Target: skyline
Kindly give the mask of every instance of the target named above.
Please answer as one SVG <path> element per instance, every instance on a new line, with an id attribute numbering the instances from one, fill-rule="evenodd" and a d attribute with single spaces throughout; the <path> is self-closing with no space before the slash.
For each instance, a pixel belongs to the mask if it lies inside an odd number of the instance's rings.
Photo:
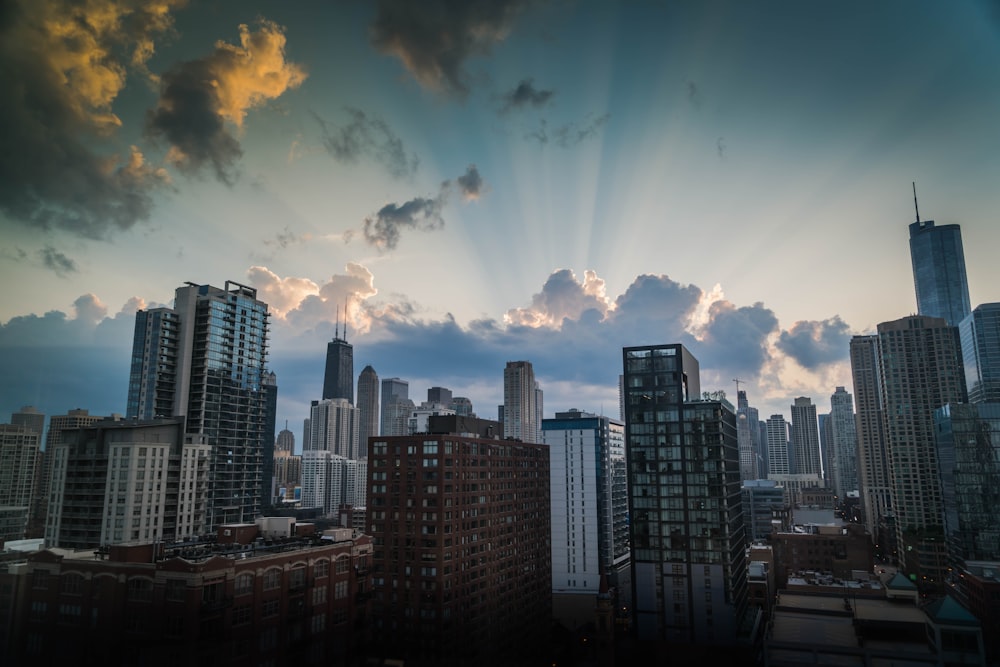
<path id="1" fill-rule="evenodd" d="M 0 24 L 0 81 L 15 94 L 3 110 L 0 273 L 8 287 L 0 306 L 0 363 L 6 372 L 0 407 L 4 415 L 30 404 L 49 415 L 83 407 L 93 414 L 124 413 L 135 308 L 170 305 L 174 289 L 188 281 L 219 286 L 230 280 L 253 286 L 272 311 L 269 368 L 278 375 L 278 425 L 288 422 L 298 440 L 310 401 L 321 398 L 325 348 L 340 325 L 355 351 L 355 366 L 409 381 L 416 403 L 432 385 L 469 397 L 480 417 L 493 418 L 502 400 L 505 362 L 530 360 L 544 395 L 545 418 L 572 408 L 617 417 L 622 347 L 681 342 L 699 359 L 705 390 L 723 389 L 735 405 L 737 377 L 762 418 L 789 413 L 795 398 L 806 395 L 824 413 L 837 386 L 851 390 L 849 339 L 917 311 L 907 242 L 915 182 L 922 220 L 961 225 L 972 306 L 1000 300 L 992 251 L 1000 247 L 1000 226 L 987 221 L 1000 196 L 995 189 L 1000 139 L 992 128 L 1000 110 L 1000 15 L 988 1 L 945 7 L 929 2 L 848 3 L 829 8 L 790 2 L 681 4 L 572 2 L 463 4 L 343 3 L 161 2 L 122 4 L 91 0 L 74 17 L 67 2 L 19 2 Z M 450 35 L 450 50 L 427 35 Z"/>

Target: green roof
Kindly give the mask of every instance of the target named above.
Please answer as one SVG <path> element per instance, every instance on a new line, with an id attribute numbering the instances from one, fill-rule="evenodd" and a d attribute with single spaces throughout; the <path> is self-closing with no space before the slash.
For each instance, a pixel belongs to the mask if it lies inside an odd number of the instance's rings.
<path id="1" fill-rule="evenodd" d="M 913 591 L 917 590 L 916 585 L 900 572 L 896 572 L 894 576 L 885 584 L 888 589 L 904 590 Z"/>
<path id="2" fill-rule="evenodd" d="M 943 598 L 935 600 L 927 604 L 924 608 L 925 613 L 934 621 L 941 624 L 964 625 L 969 625 L 980 626 L 979 620 L 957 601 L 949 595 Z"/>

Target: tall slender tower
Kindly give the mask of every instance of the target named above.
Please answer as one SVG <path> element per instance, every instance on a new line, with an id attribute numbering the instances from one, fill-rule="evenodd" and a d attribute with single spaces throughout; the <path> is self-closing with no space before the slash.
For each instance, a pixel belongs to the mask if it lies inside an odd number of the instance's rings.
<path id="1" fill-rule="evenodd" d="M 229 280 L 223 289 L 189 282 L 175 290 L 174 308 L 137 311 L 127 409 L 129 418 L 185 417 L 187 435 L 204 435 L 211 449 L 207 517 L 209 530 L 220 524 L 253 521 L 260 512 L 263 477 L 262 453 L 265 439 L 275 436 L 266 434 L 267 398 L 265 362 L 267 354 L 268 314 L 267 304 L 257 299 L 255 289 Z"/>
<path id="2" fill-rule="evenodd" d="M 829 418 L 830 430 L 830 451 L 829 459 L 831 463 L 833 488 L 841 503 L 847 497 L 847 493 L 858 490 L 858 469 L 857 436 L 853 403 L 853 396 L 842 386 L 838 386 L 831 396 L 831 410 Z"/>
<path id="3" fill-rule="evenodd" d="M 941 318 L 913 316 L 878 324 L 879 348 L 879 366 L 893 507 L 895 513 L 900 566 L 905 573 L 916 576 L 918 582 L 931 589 L 942 587 L 947 569 L 947 546 L 944 537 L 944 506 L 940 478 L 939 453 L 935 443 L 934 412 L 945 404 L 966 402 L 967 396 L 957 329 Z"/>
<path id="4" fill-rule="evenodd" d="M 345 320 L 343 338 L 341 338 L 338 323 L 334 339 L 328 343 L 322 398 L 324 399 L 343 398 L 354 404 L 353 346 L 347 342 L 347 325 Z"/>
<path id="5" fill-rule="evenodd" d="M 790 408 L 791 412 L 791 442 L 793 466 L 793 474 L 821 475 L 821 463 L 819 437 L 816 407 L 808 397 L 797 397 Z"/>
<path id="6" fill-rule="evenodd" d="M 528 361 L 508 361 L 504 371 L 504 389 L 503 422 L 504 436 L 528 442 L 541 442 L 541 414 L 538 403 L 541 392 L 535 379 L 532 363 Z"/>
<path id="7" fill-rule="evenodd" d="M 783 415 L 776 414 L 766 419 L 766 434 L 768 458 L 768 476 L 779 475 L 787 475 L 791 473 L 791 467 L 789 451 L 788 425 Z"/>
<path id="8" fill-rule="evenodd" d="M 623 347 L 625 399 L 625 431 L 628 471 L 633 601 L 636 638 L 641 641 L 668 642 L 700 647 L 732 646 L 748 637 L 746 538 L 739 471 L 735 408 L 723 398 L 700 400 L 699 363 L 682 344 Z"/>
<path id="9" fill-rule="evenodd" d="M 759 478 L 757 458 L 751 431 L 757 428 L 756 417 L 750 423 L 749 408 L 746 391 L 737 389 L 737 436 L 740 455 L 740 471 L 742 480 L 755 480 Z"/>
<path id="10" fill-rule="evenodd" d="M 920 221 L 914 183 L 914 198 L 916 221 L 909 225 L 909 242 L 918 310 L 919 315 L 944 318 L 950 326 L 957 326 L 971 312 L 971 308 L 960 225 L 956 224 L 936 226 L 933 220 Z"/>
<path id="11" fill-rule="evenodd" d="M 367 459 L 367 446 L 369 438 L 379 435 L 379 378 L 371 365 L 366 365 L 358 377 L 357 406 L 359 410 L 359 430 L 358 459 Z"/>
<path id="12" fill-rule="evenodd" d="M 261 384 L 264 399 L 263 404 L 263 419 L 261 441 L 261 464 L 262 468 L 261 479 L 260 495 L 263 506 L 269 507 L 274 496 L 274 457 L 278 386 L 275 372 L 266 372 L 262 375 Z"/>

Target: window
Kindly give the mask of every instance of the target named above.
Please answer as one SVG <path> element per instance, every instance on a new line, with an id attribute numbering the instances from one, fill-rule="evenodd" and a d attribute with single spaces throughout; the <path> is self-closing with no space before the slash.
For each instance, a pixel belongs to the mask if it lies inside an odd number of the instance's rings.
<path id="1" fill-rule="evenodd" d="M 234 609 L 233 614 L 233 625 L 235 626 L 248 625 L 252 620 L 252 612 L 253 610 L 251 605 L 243 605 Z"/>
<path id="2" fill-rule="evenodd" d="M 171 579 L 166 581 L 165 598 L 169 601 L 183 601 L 185 597 L 186 581 L 179 579 Z"/>
<path id="3" fill-rule="evenodd" d="M 128 586 L 127 595 L 129 601 L 140 601 L 147 602 L 152 600 L 152 594 L 153 588 L 152 581 L 147 578 L 136 577 L 129 580 L 127 586 Z"/>
<path id="4" fill-rule="evenodd" d="M 315 605 L 321 604 L 326 602 L 327 598 L 327 587 L 317 587 L 313 589 L 312 596 L 312 604 Z"/>
<path id="5" fill-rule="evenodd" d="M 279 588 L 281 581 L 281 570 L 277 568 L 273 568 L 265 571 L 263 578 L 263 590 L 273 590 Z"/>
<path id="6" fill-rule="evenodd" d="M 313 634 L 321 632 L 325 630 L 326 624 L 326 617 L 325 613 L 320 613 L 313 615 L 311 621 L 311 630 Z"/>
<path id="7" fill-rule="evenodd" d="M 234 594 L 238 596 L 250 594 L 253 592 L 254 580 L 253 574 L 248 573 L 238 575 L 235 582 L 235 587 Z"/>
<path id="8" fill-rule="evenodd" d="M 82 589 L 83 577 L 76 573 L 69 573 L 63 575 L 60 579 L 60 587 L 61 593 L 69 595 L 81 595 Z"/>
<path id="9" fill-rule="evenodd" d="M 290 575 L 289 587 L 292 589 L 299 589 L 305 586 L 305 575 L 306 571 L 304 565 L 291 570 Z"/>
<path id="10" fill-rule="evenodd" d="M 275 599 L 264 601 L 262 608 L 262 618 L 268 618 L 278 616 L 280 600 Z"/>
<path id="11" fill-rule="evenodd" d="M 345 556 L 337 559 L 335 565 L 335 570 L 336 574 L 343 574 L 348 572 L 350 568 L 350 558 Z"/>
<path id="12" fill-rule="evenodd" d="M 340 581 L 335 584 L 335 593 L 334 598 L 339 600 L 347 597 L 348 593 L 348 581 Z"/>
<path id="13" fill-rule="evenodd" d="M 328 576 L 329 570 L 329 560 L 321 560 L 314 564 L 314 576 L 318 578 Z"/>
<path id="14" fill-rule="evenodd" d="M 32 573 L 32 587 L 36 589 L 48 589 L 49 581 L 50 576 L 48 570 L 34 570 Z"/>

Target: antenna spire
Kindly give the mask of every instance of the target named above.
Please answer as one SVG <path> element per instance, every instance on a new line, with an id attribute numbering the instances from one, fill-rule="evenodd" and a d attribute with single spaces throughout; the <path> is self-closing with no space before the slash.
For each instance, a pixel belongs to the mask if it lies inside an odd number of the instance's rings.
<path id="1" fill-rule="evenodd" d="M 339 339 L 339 335 L 340 313 L 340 309 L 338 305 L 338 307 L 336 319 L 335 336 L 335 340 Z"/>
<path id="2" fill-rule="evenodd" d="M 915 211 L 916 215 L 916 222 L 920 223 L 919 211 L 917 203 L 917 198 L 915 186 L 915 182 L 912 182 L 914 198 Z"/>
<path id="3" fill-rule="evenodd" d="M 347 337 L 348 319 L 346 313 L 346 302 L 344 305 L 344 339 L 345 343 L 347 341 Z"/>

